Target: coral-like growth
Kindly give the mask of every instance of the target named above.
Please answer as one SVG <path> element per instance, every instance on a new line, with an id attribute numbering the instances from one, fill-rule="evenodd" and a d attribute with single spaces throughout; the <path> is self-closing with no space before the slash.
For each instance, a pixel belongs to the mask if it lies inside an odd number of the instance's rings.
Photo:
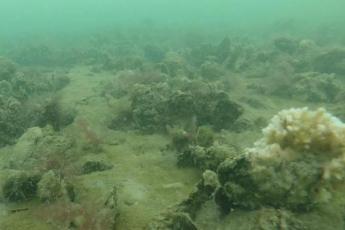
<path id="1" fill-rule="evenodd" d="M 245 155 L 234 159 L 229 159 L 223 162 L 218 169 L 218 175 L 221 185 L 216 194 L 216 202 L 225 210 L 236 208 L 255 209 L 264 206 L 269 206 L 277 208 L 285 208 L 298 211 L 307 211 L 321 203 L 330 201 L 335 191 L 335 186 L 343 181 L 345 169 L 345 124 L 323 109 L 312 111 L 307 108 L 283 110 L 273 117 L 268 127 L 263 130 L 263 138 L 258 141 L 253 148 L 247 149 Z"/>
<path id="2" fill-rule="evenodd" d="M 322 153 L 326 159 L 331 159 L 335 156 L 338 156 L 344 154 L 342 148 L 344 144 L 345 132 L 345 124 L 335 117 L 321 108 L 315 111 L 312 111 L 307 108 L 302 108 L 300 109 L 295 109 L 283 110 L 273 117 L 269 125 L 263 131 L 264 137 L 261 141 L 261 145 L 263 144 L 268 147 L 273 145 L 283 150 L 288 148 L 297 151 L 307 151 L 314 154 L 317 153 Z M 255 151 L 259 148 L 254 148 L 249 151 Z"/>

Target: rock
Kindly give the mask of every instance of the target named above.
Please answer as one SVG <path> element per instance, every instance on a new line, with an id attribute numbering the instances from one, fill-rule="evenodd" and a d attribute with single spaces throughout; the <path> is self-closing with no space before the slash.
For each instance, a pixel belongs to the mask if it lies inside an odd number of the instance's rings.
<path id="1" fill-rule="evenodd" d="M 207 148 L 201 146 L 195 145 L 190 145 L 186 151 L 179 153 L 178 158 L 178 166 L 183 167 L 189 166 L 193 166 L 203 170 L 209 169 L 212 170 L 216 170 L 220 163 L 221 163 L 227 158 L 236 155 L 237 151 L 235 149 L 226 147 L 227 146 L 214 145 Z"/>
<path id="2" fill-rule="evenodd" d="M 43 201 L 47 201 L 51 202 L 61 197 L 66 193 L 64 183 L 62 179 L 51 170 L 43 174 L 43 175 L 41 179 L 38 183 L 38 191 L 37 193 L 39 198 Z"/>
<path id="3" fill-rule="evenodd" d="M 341 75 L 345 75 L 345 49 L 338 48 L 334 48 L 334 49 L 329 50 L 319 55 L 314 59 L 313 64 L 314 70 L 319 72 L 326 73 L 333 73 Z"/>
<path id="4" fill-rule="evenodd" d="M 296 52 L 299 46 L 299 41 L 296 40 L 291 38 L 284 37 L 280 37 L 275 39 L 274 38 L 273 44 L 274 42 L 274 45 L 279 51 L 291 54 Z"/>
<path id="5" fill-rule="evenodd" d="M 197 230 L 197 228 L 193 221 L 191 219 L 187 214 L 183 213 L 176 213 L 172 218 L 172 222 L 170 225 L 170 229 L 175 230 Z"/>
<path id="6" fill-rule="evenodd" d="M 82 172 L 82 174 L 89 174 L 95 172 L 103 171 L 111 169 L 114 166 L 98 161 L 88 161 L 84 163 L 81 170 Z"/>
<path id="7" fill-rule="evenodd" d="M 10 80 L 12 76 L 16 73 L 16 67 L 14 63 L 8 59 L 4 58 L 5 57 L 0 57 L 0 80 Z"/>
<path id="8" fill-rule="evenodd" d="M 19 202 L 29 200 L 35 197 L 37 193 L 37 189 L 38 187 L 37 185 L 40 179 L 40 175 L 32 175 L 25 173 L 21 172 L 8 178 L 4 184 L 2 190 L 3 195 L 6 200 L 12 202 Z"/>

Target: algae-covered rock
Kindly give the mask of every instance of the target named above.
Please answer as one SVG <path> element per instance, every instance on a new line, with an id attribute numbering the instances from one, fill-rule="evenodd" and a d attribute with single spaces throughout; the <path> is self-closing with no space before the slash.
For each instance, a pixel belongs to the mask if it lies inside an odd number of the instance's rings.
<path id="1" fill-rule="evenodd" d="M 79 207 L 79 211 L 75 213 L 69 227 L 73 226 L 74 228 L 81 229 L 116 229 L 116 225 L 120 214 L 119 210 L 118 201 L 118 190 L 117 186 L 113 186 L 112 190 L 107 197 L 101 198 L 102 202 L 96 201 L 86 202 Z"/>
<path id="2" fill-rule="evenodd" d="M 196 230 L 198 229 L 193 221 L 187 213 L 179 212 L 168 212 L 160 219 L 157 220 L 147 225 L 145 229 L 150 230 Z"/>
<path id="3" fill-rule="evenodd" d="M 274 82 L 274 84 L 267 82 L 267 84 L 259 86 L 257 85 L 253 85 L 249 86 L 256 90 L 261 91 L 260 93 L 266 94 L 270 94 L 276 96 L 286 99 L 293 98 L 300 101 L 311 102 L 317 103 L 320 102 L 329 103 L 333 103 L 337 101 L 339 97 L 344 91 L 342 85 L 341 80 L 333 73 L 305 72 L 292 74 L 286 77 L 277 79 L 271 79 L 270 81 Z"/>
<path id="4" fill-rule="evenodd" d="M 257 169 L 252 167 L 250 161 L 244 158 L 228 160 L 221 164 L 218 171 L 219 180 L 223 186 L 216 192 L 216 202 L 221 206 L 223 210 L 228 210 L 236 208 L 240 208 L 250 210 L 257 209 L 263 206 L 268 206 L 278 208 L 285 208 L 296 211 L 307 211 L 313 208 L 316 202 L 311 195 L 318 186 L 320 181 L 320 169 L 318 165 L 311 160 L 306 159 L 302 162 L 292 162 L 284 166 L 279 166 L 274 164 L 263 166 Z"/>
<path id="5" fill-rule="evenodd" d="M 215 140 L 215 134 L 211 127 L 205 126 L 196 127 L 195 123 L 193 128 L 192 126 L 189 131 L 179 128 L 172 128 L 168 127 L 168 131 L 171 137 L 172 142 L 170 146 L 177 150 L 177 152 L 183 152 L 187 150 L 188 150 L 189 146 L 192 145 L 197 145 L 203 147 L 211 147 L 213 144 Z"/>
<path id="6" fill-rule="evenodd" d="M 82 166 L 82 170 L 81 168 L 82 174 L 90 174 L 88 173 L 103 171 L 111 169 L 113 166 L 100 161 L 86 161 Z"/>
<path id="7" fill-rule="evenodd" d="M 217 130 L 224 129 L 229 129 L 234 123 L 242 114 L 243 112 L 243 108 L 238 104 L 228 99 L 221 99 L 223 100 L 219 100 L 216 104 L 213 112 L 214 114 L 211 119 L 212 119 L 212 123 L 211 123 Z"/>
<path id="8" fill-rule="evenodd" d="M 52 126 L 55 131 L 59 131 L 65 127 L 73 122 L 76 115 L 76 114 L 75 110 L 71 109 L 72 108 L 63 109 L 58 98 L 54 97 L 46 99 L 40 106 L 38 111 L 36 115 L 37 125 L 41 127 L 46 127 L 44 126 L 48 125 Z"/>
<path id="9" fill-rule="evenodd" d="M 41 122 L 45 119 L 55 120 L 49 123 L 55 126 L 61 123 L 61 116 L 55 116 L 53 119 L 50 115 L 56 115 L 57 113 L 52 114 L 52 108 L 57 108 L 50 103 L 51 107 L 43 103 L 39 103 L 41 99 L 41 94 L 45 94 L 44 97 L 48 96 L 67 85 L 70 79 L 63 73 L 44 73 L 34 69 L 17 69 L 13 63 L 6 59 L 0 58 L 0 146 L 9 145 L 14 144 L 17 138 L 24 133 L 27 128 L 39 125 L 45 125 L 49 122 Z"/>
<path id="10" fill-rule="evenodd" d="M 273 43 L 276 49 L 277 48 L 279 51 L 287 53 L 292 54 L 296 52 L 299 46 L 299 41 L 292 38 L 284 37 L 279 37 L 275 39 L 274 39 Z"/>
<path id="11" fill-rule="evenodd" d="M 181 212 L 188 214 L 193 220 L 195 218 L 197 214 L 205 203 L 213 198 L 213 195 L 215 190 L 219 184 L 217 177 L 217 174 L 213 171 L 209 170 L 205 170 L 205 171 L 202 175 L 202 179 L 198 182 L 193 192 L 190 193 L 188 197 L 177 205 L 177 209 L 180 213 Z"/>
<path id="12" fill-rule="evenodd" d="M 296 81 L 293 85 L 292 91 L 293 95 L 297 97 L 306 101 L 315 102 L 334 102 L 339 94 L 341 93 L 342 89 L 339 83 L 334 74 L 321 74 L 313 72 L 309 72 L 307 73 L 300 74 L 295 77 L 295 81 Z"/>
<path id="13" fill-rule="evenodd" d="M 165 56 L 162 63 L 163 63 L 165 71 L 165 73 L 172 77 L 176 77 L 176 76 L 188 74 L 188 66 L 183 56 L 176 52 L 167 52 L 165 55 Z"/>
<path id="14" fill-rule="evenodd" d="M 197 131 L 195 138 L 195 143 L 203 147 L 211 147 L 213 144 L 215 140 L 215 135 L 213 131 L 210 127 L 204 126 L 202 126 L 198 128 Z"/>
<path id="15" fill-rule="evenodd" d="M 202 207 L 206 202 L 212 199 L 212 196 L 215 190 L 218 185 L 217 174 L 210 170 L 206 170 L 203 174 L 201 180 L 197 184 L 193 192 L 190 193 L 188 197 L 172 208 L 162 213 L 158 218 L 148 225 L 146 229 L 150 229 L 154 230 L 159 229 L 165 230 L 172 229 L 180 230 L 179 229 L 185 230 L 194 229 L 198 229 L 197 225 L 194 222 L 195 217 Z"/>
<path id="16" fill-rule="evenodd" d="M 176 119 L 187 119 L 194 115 L 195 113 L 195 100 L 194 96 L 190 93 L 188 92 L 176 91 L 170 95 L 167 102 L 169 115 L 174 117 Z"/>
<path id="17" fill-rule="evenodd" d="M 217 52 L 217 55 L 219 63 L 223 63 L 231 54 L 231 50 L 232 42 L 231 40 L 227 35 L 218 45 L 216 48 Z"/>
<path id="18" fill-rule="evenodd" d="M 183 213 L 177 213 L 172 216 L 171 224 L 167 225 L 169 226 L 169 229 L 176 230 L 197 230 L 197 228 L 193 222 L 188 215 L 187 215 Z"/>
<path id="19" fill-rule="evenodd" d="M 16 65 L 10 60 L 6 58 L 2 57 L 0 57 L 0 81 L 3 80 L 11 80 L 11 78 L 13 78 L 16 72 Z"/>
<path id="20" fill-rule="evenodd" d="M 194 139 L 193 135 L 182 129 L 169 129 L 168 127 L 168 131 L 171 137 L 171 147 L 172 147 L 178 152 L 182 152 L 186 151 L 189 147 L 189 145 L 193 144 L 195 140 Z"/>
<path id="21" fill-rule="evenodd" d="M 138 86 L 133 96 L 131 105 L 132 109 L 132 118 L 136 127 L 146 132 L 152 132 L 156 130 L 160 130 L 165 127 L 166 122 L 166 118 L 164 115 L 166 114 L 165 107 L 165 98 L 164 94 L 160 93 L 161 89 L 147 87 L 143 86 Z"/>
<path id="22" fill-rule="evenodd" d="M 56 92 L 64 87 L 68 84 L 70 80 L 64 72 L 52 72 L 48 73 L 32 68 L 28 69 L 24 69 L 21 71 L 17 71 L 8 81 L 11 86 L 12 92 L 11 96 L 12 96 L 19 100 L 27 100 L 34 95 L 39 95 L 44 93 L 49 94 Z"/>
<path id="23" fill-rule="evenodd" d="M 223 162 L 227 158 L 232 156 L 237 155 L 237 151 L 231 148 L 225 146 L 215 145 L 208 147 L 204 147 L 196 145 L 191 145 L 185 151 L 178 154 L 178 166 L 183 167 L 189 166 L 193 166 L 203 170 L 209 169 L 216 170 L 219 164 Z"/>
<path id="24" fill-rule="evenodd" d="M 126 55 L 128 56 L 120 57 L 122 58 L 110 56 L 106 56 L 106 60 L 103 62 L 102 69 L 109 71 L 116 71 L 129 70 L 133 70 L 142 69 L 143 67 L 143 61 L 142 57 L 134 55 Z"/>
<path id="25" fill-rule="evenodd" d="M 19 202 L 29 200 L 35 197 L 37 193 L 37 189 L 38 187 L 37 185 L 40 179 L 39 175 L 24 173 L 25 172 L 20 172 L 20 173 L 13 175 L 8 178 L 7 179 L 2 188 L 3 197 L 8 201 L 13 202 Z"/>
<path id="26" fill-rule="evenodd" d="M 7 96 L 11 96 L 13 94 L 13 90 L 12 86 L 10 82 L 6 80 L 0 80 L 0 89 L 1 95 Z"/>
<path id="27" fill-rule="evenodd" d="M 165 53 L 160 47 L 153 45 L 146 45 L 144 48 L 144 57 L 148 60 L 154 62 L 159 62 L 163 60 Z"/>
<path id="28" fill-rule="evenodd" d="M 216 80 L 225 75 L 225 72 L 222 66 L 217 63 L 208 61 L 207 61 L 201 65 L 200 69 L 200 73 L 203 79 L 208 80 Z"/>
<path id="29" fill-rule="evenodd" d="M 333 73 L 341 75 L 345 75 L 345 49 L 339 48 L 336 48 L 329 50 L 322 53 L 315 58 L 313 64 L 314 70 L 324 73 Z"/>
<path id="30" fill-rule="evenodd" d="M 101 84 L 104 84 L 102 94 L 104 96 L 107 98 L 122 98 L 128 95 L 134 95 L 138 89 L 138 85 L 151 86 L 158 83 L 163 83 L 166 79 L 166 75 L 153 68 L 146 68 L 143 70 L 126 70 L 118 71 L 114 77 L 110 81 L 106 81 Z"/>
<path id="31" fill-rule="evenodd" d="M 243 114 L 243 108 L 237 103 L 231 100 L 226 92 L 207 90 L 204 92 L 193 91 L 187 88 L 184 91 L 171 89 L 167 84 L 157 84 L 152 86 L 138 85 L 132 96 L 131 105 L 131 116 L 129 117 L 134 123 L 136 128 L 147 132 L 160 131 L 165 130 L 167 125 L 172 126 L 176 125 L 185 128 L 184 126 L 198 126 L 209 125 L 217 130 L 224 129 L 232 129 L 234 122 Z"/>
<path id="32" fill-rule="evenodd" d="M 194 47 L 189 51 L 188 56 L 188 61 L 193 63 L 193 64 L 198 66 L 200 65 L 209 59 L 209 57 L 215 56 L 216 55 L 216 51 L 215 47 L 212 44 L 206 43 L 202 44 L 200 44 Z"/>
<path id="33" fill-rule="evenodd" d="M 218 89 L 216 85 L 209 85 L 199 81 L 186 81 L 176 84 L 178 81 L 176 77 L 174 81 L 169 81 L 165 83 L 157 83 L 150 86 L 146 85 L 138 84 L 133 91 L 131 97 L 131 105 L 132 115 L 129 119 L 133 119 L 136 127 L 143 130 L 164 130 L 167 125 L 171 126 L 178 126 L 189 129 L 192 128 L 186 126 L 209 126 L 217 130 L 224 129 L 232 129 L 234 122 L 243 114 L 243 107 L 231 99 L 227 93 Z"/>
<path id="34" fill-rule="evenodd" d="M 256 225 L 251 229 L 256 230 L 273 230 L 277 229 L 296 230 L 303 230 L 307 229 L 305 225 L 297 218 L 296 219 L 296 215 L 286 210 L 280 210 L 269 208 L 263 208 L 256 213 Z"/>
<path id="35" fill-rule="evenodd" d="M 215 201 L 220 207 L 223 212 L 228 212 L 232 209 L 236 208 L 251 209 L 257 208 L 259 204 L 258 200 L 254 192 L 256 189 L 256 185 L 251 177 L 248 172 L 250 169 L 250 162 L 244 157 L 240 156 L 235 158 L 229 158 L 220 164 L 217 171 L 219 181 L 221 185 L 217 190 L 215 194 Z"/>
<path id="36" fill-rule="evenodd" d="M 34 127 L 29 129 L 18 139 L 17 143 L 9 148 L 9 154 L 4 159 L 3 164 L 7 167 L 12 169 L 29 170 L 35 168 L 44 171 L 52 169 L 61 170 L 68 155 L 70 151 L 74 144 L 73 138 L 68 137 L 55 132 L 50 126 L 44 128 Z"/>
<path id="37" fill-rule="evenodd" d="M 55 200 L 61 197 L 65 194 L 65 191 L 63 179 L 56 175 L 54 171 L 51 170 L 43 174 L 41 179 L 38 183 L 37 188 L 37 194 L 39 198 L 43 201 L 48 201 L 50 202 Z"/>
<path id="38" fill-rule="evenodd" d="M 208 125 L 212 127 L 216 130 L 225 129 L 231 129 L 235 121 L 241 116 L 243 112 L 243 108 L 239 104 L 232 100 L 227 93 L 221 91 L 217 91 L 213 92 L 212 90 L 207 92 L 196 93 L 193 95 L 194 101 L 194 113 L 197 125 L 199 126 Z"/>
<path id="39" fill-rule="evenodd" d="M 25 120 L 25 113 L 23 110 L 23 106 L 21 102 L 16 99 L 12 97 L 8 97 L 0 95 L 0 147 L 6 145 L 14 143 L 16 138 L 18 138 L 24 131 L 27 125 L 27 120 Z"/>

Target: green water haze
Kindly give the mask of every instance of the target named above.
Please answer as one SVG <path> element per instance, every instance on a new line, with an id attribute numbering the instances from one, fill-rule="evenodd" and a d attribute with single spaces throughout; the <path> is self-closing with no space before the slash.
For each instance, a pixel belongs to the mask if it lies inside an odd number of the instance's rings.
<path id="1" fill-rule="evenodd" d="M 60 0 L 0 0 L 0 230 L 278 230 L 345 230 L 345 16 L 345 1 L 340 0 Z"/>

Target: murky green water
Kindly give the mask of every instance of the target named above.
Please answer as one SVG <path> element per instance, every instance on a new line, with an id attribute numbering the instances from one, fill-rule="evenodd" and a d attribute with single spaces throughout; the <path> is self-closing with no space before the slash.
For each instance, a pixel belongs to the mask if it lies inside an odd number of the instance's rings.
<path id="1" fill-rule="evenodd" d="M 197 1 L 167 0 L 118 0 L 82 1 L 2 0 L 0 4 L 0 230 L 53 230 L 57 229 L 104 230 L 111 229 L 130 230 L 143 229 L 206 230 L 210 229 L 263 230 L 280 229 L 341 230 L 345 228 L 344 186 L 345 172 L 345 61 L 344 2 L 339 0 L 261 0 L 201 0 Z"/>

